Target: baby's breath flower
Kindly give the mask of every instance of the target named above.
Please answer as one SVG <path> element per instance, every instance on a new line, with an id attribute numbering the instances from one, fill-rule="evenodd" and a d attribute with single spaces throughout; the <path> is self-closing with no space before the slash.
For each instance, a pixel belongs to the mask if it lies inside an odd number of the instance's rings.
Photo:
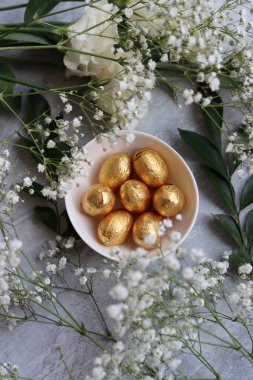
<path id="1" fill-rule="evenodd" d="M 109 278 L 110 274 L 111 274 L 111 270 L 107 269 L 104 269 L 103 272 L 103 274 L 105 278 Z"/>
<path id="2" fill-rule="evenodd" d="M 127 18 L 131 18 L 133 15 L 133 9 L 131 8 L 125 8 L 124 11 L 125 15 Z"/>
<path id="3" fill-rule="evenodd" d="M 31 187 L 33 182 L 31 178 L 29 177 L 25 177 L 23 180 L 23 186 L 26 187 Z"/>
<path id="4" fill-rule="evenodd" d="M 74 118 L 72 124 L 73 122 L 73 127 L 75 128 L 79 128 L 81 124 L 81 120 L 78 118 L 76 117 Z"/>
<path id="5" fill-rule="evenodd" d="M 238 273 L 241 274 L 247 274 L 247 275 L 251 273 L 252 271 L 252 265 L 250 264 L 243 264 L 245 265 L 241 265 L 238 269 Z"/>
<path id="6" fill-rule="evenodd" d="M 71 104 L 69 103 L 67 103 L 64 108 L 64 112 L 67 114 L 69 114 L 72 110 L 73 108 Z"/>
<path id="7" fill-rule="evenodd" d="M 94 268 L 92 267 L 88 267 L 90 268 L 87 268 L 87 273 L 92 274 L 96 273 L 98 271 Z"/>
<path id="8" fill-rule="evenodd" d="M 112 298 L 118 301 L 122 301 L 126 299 L 128 296 L 128 291 L 126 287 L 120 284 L 117 284 L 110 292 L 110 294 Z"/>
<path id="9" fill-rule="evenodd" d="M 64 104 L 68 102 L 68 98 L 67 98 L 66 94 L 62 93 L 60 94 L 60 98 L 62 102 L 63 104 L 64 102 Z"/>
<path id="10" fill-rule="evenodd" d="M 46 271 L 47 272 L 52 274 L 56 274 L 57 269 L 57 265 L 56 264 L 48 263 L 47 262 Z"/>
<path id="11" fill-rule="evenodd" d="M 84 286 L 87 282 L 88 280 L 86 276 L 83 276 L 79 278 L 79 281 L 82 286 Z"/>
<path id="12" fill-rule="evenodd" d="M 74 271 L 75 275 L 77 276 L 81 276 L 84 271 L 84 269 L 82 268 L 76 268 Z"/>
<path id="13" fill-rule="evenodd" d="M 59 261 L 58 268 L 58 270 L 62 270 L 65 269 L 67 262 L 67 261 L 66 257 L 62 257 Z"/>
<path id="14" fill-rule="evenodd" d="M 53 140 L 49 140 L 47 143 L 47 148 L 50 149 L 55 148 L 56 144 Z"/>
<path id="15" fill-rule="evenodd" d="M 38 172 L 43 173 L 45 170 L 46 169 L 44 165 L 42 164 L 38 164 L 37 168 Z"/>

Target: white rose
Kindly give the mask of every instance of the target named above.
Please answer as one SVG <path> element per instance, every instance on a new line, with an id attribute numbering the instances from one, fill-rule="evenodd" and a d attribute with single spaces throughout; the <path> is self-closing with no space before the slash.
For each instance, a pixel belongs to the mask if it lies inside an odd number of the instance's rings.
<path id="1" fill-rule="evenodd" d="M 85 11 L 82 17 L 69 27 L 68 32 L 68 36 L 70 40 L 69 47 L 80 52 L 67 52 L 64 58 L 64 63 L 67 68 L 67 75 L 90 76 L 100 79 L 109 79 L 115 76 L 121 71 L 122 67 L 118 62 L 83 54 L 81 52 L 85 52 L 101 56 L 115 59 L 114 50 L 114 45 L 118 43 L 119 39 L 117 23 L 110 19 L 110 14 L 113 15 L 118 9 L 117 7 L 107 2 L 107 0 L 102 0 L 97 2 L 92 6 L 85 7 Z"/>

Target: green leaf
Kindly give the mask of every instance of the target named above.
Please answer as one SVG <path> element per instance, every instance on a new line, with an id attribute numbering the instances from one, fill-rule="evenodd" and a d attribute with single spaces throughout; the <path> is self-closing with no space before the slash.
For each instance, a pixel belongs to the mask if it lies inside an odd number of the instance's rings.
<path id="1" fill-rule="evenodd" d="M 44 136 L 42 131 L 38 131 L 34 130 L 35 128 L 33 124 L 37 121 L 41 121 L 41 125 L 43 125 L 42 115 L 50 115 L 50 107 L 46 99 L 42 96 L 38 94 L 34 94 L 33 96 L 28 96 L 26 99 L 24 106 L 24 120 L 27 124 L 27 126 L 30 132 L 30 136 L 36 141 L 40 149 L 44 148 L 45 137 Z M 31 93 L 33 92 L 32 90 Z"/>
<path id="2" fill-rule="evenodd" d="M 218 75 L 218 77 L 220 81 L 220 87 L 224 89 L 232 89 L 239 87 L 240 83 L 240 82 L 228 76 L 229 75 L 224 76 L 224 74 L 220 74 L 222 75 Z"/>
<path id="3" fill-rule="evenodd" d="M 55 212 L 52 208 L 48 207 L 42 207 L 38 206 L 34 208 L 34 213 L 37 219 L 45 225 L 50 228 L 57 233 L 58 231 L 57 225 L 58 226 L 57 216 Z"/>
<path id="4" fill-rule="evenodd" d="M 229 172 L 231 176 L 232 176 L 232 175 L 238 167 L 240 165 L 240 161 L 238 160 L 238 156 L 234 153 L 229 153 L 228 156 L 228 162 Z"/>
<path id="5" fill-rule="evenodd" d="M 40 17 L 45 16 L 57 5 L 62 2 L 66 2 L 69 0 L 29 0 L 26 9 L 24 17 L 24 21 L 27 22 L 31 21 L 37 17 Z M 75 0 L 73 1 L 79 2 L 83 2 L 83 0 Z"/>
<path id="6" fill-rule="evenodd" d="M 23 192 L 33 197 L 38 198 L 45 200 L 46 200 L 44 196 L 42 195 L 42 191 L 44 187 L 44 186 L 39 183 L 35 182 L 33 182 L 32 186 L 28 188 L 29 187 L 25 187 L 23 190 Z M 34 192 L 32 194 L 28 191 L 31 189 L 33 189 Z M 50 201 L 52 200 L 47 199 L 48 202 L 52 202 L 54 201 Z"/>
<path id="7" fill-rule="evenodd" d="M 69 225 L 64 231 L 62 235 L 62 236 L 66 238 L 70 237 L 74 237 L 76 240 L 80 240 L 80 236 L 77 233 L 72 225 Z"/>
<path id="8" fill-rule="evenodd" d="M 234 203 L 234 194 L 228 182 L 218 173 L 214 170 L 208 167 L 204 166 L 201 165 L 201 168 L 207 178 L 229 211 L 234 214 L 236 211 L 236 207 Z"/>
<path id="9" fill-rule="evenodd" d="M 242 265 L 247 263 L 251 263 L 251 259 L 249 255 L 246 252 L 244 248 L 240 248 L 242 249 L 235 249 L 232 254 L 230 259 L 232 263 L 232 264 L 235 268 L 239 268 Z"/>
<path id="10" fill-rule="evenodd" d="M 28 33 L 10 33 L 1 39 L 10 41 L 9 40 L 17 42 L 27 42 L 44 45 L 49 45 L 50 43 L 51 42 L 47 39 L 43 37 Z"/>
<path id="11" fill-rule="evenodd" d="M 216 214 L 214 216 L 225 229 L 228 233 L 233 239 L 239 248 L 244 248 L 244 244 L 243 239 L 241 235 L 241 233 L 237 223 L 234 218 L 228 215 L 222 214 Z"/>
<path id="12" fill-rule="evenodd" d="M 27 123 L 31 123 L 37 120 L 41 117 L 42 114 L 49 115 L 50 115 L 50 108 L 49 104 L 45 98 L 42 95 L 38 94 L 33 94 L 34 95 L 28 97 L 26 100 L 24 108 L 24 112 L 25 116 L 24 117 L 24 121 Z M 31 91 L 32 94 L 34 91 Z"/>
<path id="13" fill-rule="evenodd" d="M 70 155 L 70 152 L 72 147 L 69 145 L 65 143 L 60 141 L 58 137 L 56 138 L 53 139 L 53 140 L 56 144 L 56 146 L 57 147 L 48 149 L 48 148 L 45 149 L 46 155 L 49 158 L 53 160 L 57 160 L 60 161 L 64 155 Z"/>
<path id="14" fill-rule="evenodd" d="M 38 17 L 45 16 L 59 3 L 62 1 L 60 0 L 29 0 L 27 5 L 26 8 L 24 18 L 24 22 L 30 22 Z"/>
<path id="15" fill-rule="evenodd" d="M 204 162 L 206 166 L 210 167 L 220 173 L 223 177 L 227 177 L 226 167 L 221 155 L 213 144 L 209 142 L 209 140 L 197 133 L 191 131 L 183 130 L 179 129 L 180 135 L 185 142 L 201 157 Z"/>
<path id="16" fill-rule="evenodd" d="M 75 230 L 70 220 L 67 212 L 65 208 L 61 213 L 60 216 L 65 219 L 66 223 L 67 226 L 62 235 L 62 236 L 68 238 L 66 237 L 71 237 L 71 236 L 75 238 L 76 240 L 80 240 L 80 237 Z"/>
<path id="17" fill-rule="evenodd" d="M 248 254 L 250 258 L 250 263 L 252 263 L 253 255 L 253 242 L 248 249 Z"/>
<path id="18" fill-rule="evenodd" d="M 3 94 L 13 94 L 13 91 L 15 83 L 13 81 L 13 83 L 3 79 L 0 79 L 0 95 L 2 92 L 3 96 L 5 95 Z M 7 63 L 3 62 L 1 62 L 1 57 L 0 60 L 0 72 L 2 76 L 13 78 L 15 81 L 15 76 L 10 67 Z M 11 108 L 17 112 L 19 111 L 19 107 L 17 107 L 21 104 L 18 104 L 13 96 L 7 96 L 9 97 L 4 97 L 4 99 L 4 100 L 9 106 Z M 3 110 L 10 112 L 10 111 L 4 103 L 0 101 L 0 108 Z"/>
<path id="19" fill-rule="evenodd" d="M 15 77 L 12 71 L 7 63 L 3 62 L 0 61 L 0 71 L 2 75 L 7 76 L 12 78 L 16 78 Z M 0 79 L 0 92 L 4 92 L 11 93 L 13 89 L 14 84 L 3 80 L 4 79 Z"/>
<path id="20" fill-rule="evenodd" d="M 245 230 L 248 241 L 248 243 L 253 243 L 253 210 L 251 210 L 247 215 L 245 221 Z"/>
<path id="21" fill-rule="evenodd" d="M 125 8 L 127 6 L 128 2 L 128 0 L 109 0 L 109 3 L 112 3 L 116 5 L 120 8 Z"/>
<path id="22" fill-rule="evenodd" d="M 31 140 L 27 138 L 18 132 L 19 138 L 20 136 L 21 141 L 24 146 L 25 147 L 29 148 L 29 152 L 37 163 L 43 163 L 43 160 L 39 151 L 35 143 Z"/>
<path id="23" fill-rule="evenodd" d="M 253 203 L 253 174 L 246 182 L 242 191 L 240 202 L 240 210 L 242 210 L 252 203 Z"/>
<path id="24" fill-rule="evenodd" d="M 213 98 L 211 105 L 205 108 L 203 108 L 203 115 L 205 123 L 205 127 L 206 127 L 212 142 L 220 152 L 221 150 L 221 132 L 223 121 L 223 107 L 218 105 L 223 104 L 221 99 L 218 95 Z"/>

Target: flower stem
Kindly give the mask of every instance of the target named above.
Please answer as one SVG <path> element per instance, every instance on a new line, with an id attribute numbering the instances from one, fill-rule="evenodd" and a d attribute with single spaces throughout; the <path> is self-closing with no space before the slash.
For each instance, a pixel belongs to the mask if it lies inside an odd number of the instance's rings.
<path id="1" fill-rule="evenodd" d="M 91 297 L 100 316 L 102 320 L 106 330 L 106 335 L 107 333 L 108 337 L 112 337 L 112 335 L 110 331 L 103 315 L 99 307 L 99 306 L 94 297 L 93 292 L 88 283 L 86 284 L 89 292 L 89 294 Z"/>
<path id="2" fill-rule="evenodd" d="M 10 6 L 2 7 L 0 7 L 0 12 L 3 11 L 7 11 L 17 9 L 23 8 L 27 6 L 27 3 L 21 3 L 23 4 L 18 4 Z"/>
<path id="3" fill-rule="evenodd" d="M 64 356 L 60 347 L 58 347 L 57 350 L 59 350 L 60 355 L 60 359 L 62 362 L 68 374 L 70 380 L 74 380 L 72 376 L 68 366 L 65 360 Z"/>
<path id="4" fill-rule="evenodd" d="M 28 65 L 26 64 L 33 65 L 40 65 L 58 68 L 61 68 L 65 66 L 60 62 L 58 63 L 54 63 L 50 61 L 41 61 L 25 59 L 13 57 L 1 56 L 0 59 L 1 62 L 14 63 L 12 64 L 18 63 L 16 64 L 21 64 Z"/>
<path id="5" fill-rule="evenodd" d="M 118 62 L 118 59 L 106 56 L 103 56 L 96 54 L 90 52 L 82 51 L 65 46 L 57 44 L 55 45 L 30 45 L 12 46 L 0 47 L 0 52 L 2 51 L 25 50 L 57 50 L 61 52 L 62 51 L 68 51 L 77 53 L 85 55 L 102 59 L 111 61 Z"/>

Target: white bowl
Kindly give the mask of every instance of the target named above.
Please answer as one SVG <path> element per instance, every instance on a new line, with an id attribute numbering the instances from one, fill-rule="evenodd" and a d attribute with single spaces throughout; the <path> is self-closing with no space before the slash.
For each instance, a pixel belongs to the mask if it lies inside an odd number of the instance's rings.
<path id="1" fill-rule="evenodd" d="M 186 199 L 186 203 L 181 213 L 183 219 L 179 222 L 174 219 L 173 228 L 166 231 L 169 233 L 174 229 L 181 232 L 181 238 L 178 245 L 184 241 L 193 227 L 196 219 L 199 205 L 198 189 L 195 180 L 191 171 L 181 156 L 171 147 L 161 140 L 143 132 L 135 131 L 136 139 L 130 146 L 126 146 L 124 138 L 119 140 L 115 148 L 111 148 L 106 138 L 102 138 L 102 143 L 98 143 L 95 139 L 89 142 L 86 146 L 89 152 L 89 158 L 95 162 L 89 169 L 89 176 L 80 178 L 77 181 L 79 185 L 72 188 L 65 197 L 66 208 L 72 224 L 76 231 L 84 242 L 103 256 L 117 261 L 119 257 L 110 255 L 111 247 L 107 247 L 100 243 L 97 236 L 97 227 L 99 219 L 85 214 L 82 210 L 80 203 L 84 192 L 89 186 L 98 182 L 98 173 L 101 166 L 105 159 L 112 154 L 118 152 L 126 152 L 132 156 L 139 148 L 150 148 L 155 150 L 161 154 L 166 161 L 169 169 L 169 183 L 174 184 L 182 190 Z M 136 248 L 136 246 L 130 236 L 127 241 L 119 247 L 121 254 L 126 254 Z M 168 252 L 169 246 L 168 240 L 163 237 L 162 251 L 164 256 Z M 157 257 L 157 250 L 150 250 L 147 254 L 151 257 Z M 120 135 L 124 135 L 126 131 L 121 131 Z M 121 208 L 119 203 L 117 208 Z"/>

